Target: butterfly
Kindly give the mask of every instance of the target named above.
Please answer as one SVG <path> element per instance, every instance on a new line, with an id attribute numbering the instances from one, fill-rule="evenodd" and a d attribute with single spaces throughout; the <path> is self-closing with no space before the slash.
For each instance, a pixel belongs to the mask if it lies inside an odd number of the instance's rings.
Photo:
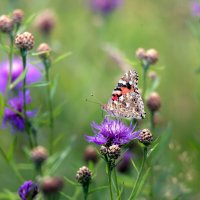
<path id="1" fill-rule="evenodd" d="M 123 75 L 117 84 L 112 93 L 112 97 L 110 99 L 107 104 L 104 104 L 100 107 L 110 115 L 115 117 L 126 118 L 130 118 L 141 119 L 145 118 L 144 105 L 143 101 L 137 86 L 138 82 L 138 75 L 136 71 L 134 70 L 129 70 L 128 72 Z"/>

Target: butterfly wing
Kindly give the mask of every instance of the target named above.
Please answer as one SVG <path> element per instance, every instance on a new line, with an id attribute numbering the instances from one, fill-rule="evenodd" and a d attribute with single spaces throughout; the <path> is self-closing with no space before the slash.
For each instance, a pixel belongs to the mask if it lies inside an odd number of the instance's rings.
<path id="1" fill-rule="evenodd" d="M 117 117 L 126 118 L 130 118 L 141 119 L 145 117 L 144 106 L 141 96 L 139 92 L 137 84 L 138 84 L 138 75 L 136 71 L 134 70 L 130 70 L 122 76 L 118 83 L 113 91 L 111 99 L 110 99 L 106 105 L 103 105 L 103 109 L 110 115 Z"/>

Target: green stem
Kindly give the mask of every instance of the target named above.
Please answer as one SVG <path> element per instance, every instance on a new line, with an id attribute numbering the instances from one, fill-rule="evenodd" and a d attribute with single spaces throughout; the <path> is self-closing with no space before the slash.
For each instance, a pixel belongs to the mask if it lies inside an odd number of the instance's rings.
<path id="1" fill-rule="evenodd" d="M 9 72 L 7 85 L 6 87 L 5 100 L 7 103 L 8 97 L 8 95 L 9 91 L 12 78 L 12 68 L 13 54 L 14 38 L 12 31 L 9 35 L 10 41 L 10 45 L 9 60 Z"/>
<path id="2" fill-rule="evenodd" d="M 145 145 L 143 155 L 143 159 L 139 173 L 135 184 L 130 196 L 128 200 L 132 200 L 136 198 L 138 187 L 143 174 L 143 171 L 146 160 L 147 154 L 147 148 Z"/>
<path id="3" fill-rule="evenodd" d="M 45 65 L 45 70 L 46 80 L 48 84 L 47 87 L 47 94 L 49 111 L 50 115 L 49 113 L 50 130 L 49 145 L 49 151 L 51 155 L 53 153 L 53 149 L 54 133 L 54 125 L 53 108 L 51 96 L 51 89 L 49 73 L 49 69 L 51 64 L 49 59 L 47 58 L 45 59 L 43 59 L 44 67 Z"/>
<path id="4" fill-rule="evenodd" d="M 155 127 L 154 118 L 155 112 L 153 111 L 152 110 L 150 114 L 151 114 L 150 118 L 151 117 L 150 121 L 151 119 L 151 131 L 153 131 Z"/>
<path id="5" fill-rule="evenodd" d="M 146 80 L 147 74 L 149 67 L 149 65 L 145 63 L 142 64 L 143 68 L 143 96 L 142 94 L 143 100 L 145 98 L 146 88 Z"/>
<path id="6" fill-rule="evenodd" d="M 118 183 L 117 175 L 116 170 L 114 167 L 114 178 L 116 189 L 117 195 L 117 199 L 121 200 L 119 199 L 121 199 L 120 194 Z"/>
<path id="7" fill-rule="evenodd" d="M 85 184 L 87 185 L 83 185 L 84 199 L 85 200 L 87 200 L 89 188 L 89 184 Z"/>
<path id="8" fill-rule="evenodd" d="M 112 173 L 112 168 L 110 160 L 108 160 L 108 158 L 105 154 L 105 159 L 107 166 L 108 178 L 109 188 L 110 196 L 110 200 L 113 200 L 112 185 L 111 175 Z"/>
<path id="9" fill-rule="evenodd" d="M 30 126 L 27 115 L 26 97 L 26 74 L 23 80 L 23 113 L 24 119 L 25 129 L 27 133 L 29 140 L 30 147 L 33 148 L 33 144 L 30 130 Z M 26 63 L 27 51 L 25 50 L 21 49 L 21 53 L 23 65 L 23 71 L 27 70 L 26 69 Z"/>

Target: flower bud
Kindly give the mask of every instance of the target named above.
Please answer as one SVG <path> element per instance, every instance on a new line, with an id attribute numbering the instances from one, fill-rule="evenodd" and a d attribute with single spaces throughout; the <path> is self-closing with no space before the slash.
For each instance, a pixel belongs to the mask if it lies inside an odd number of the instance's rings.
<path id="1" fill-rule="evenodd" d="M 34 46 L 34 38 L 32 34 L 28 32 L 24 32 L 24 33 L 17 35 L 15 39 L 15 44 L 17 47 L 18 48 L 22 50 L 31 50 Z"/>
<path id="2" fill-rule="evenodd" d="M 151 94 L 147 100 L 147 106 L 151 112 L 154 112 L 159 110 L 161 106 L 161 100 L 159 94 L 155 92 L 151 93 Z"/>
<path id="3" fill-rule="evenodd" d="M 90 183 L 92 176 L 92 174 L 90 170 L 85 166 L 82 167 L 78 169 L 80 170 L 77 171 L 76 178 L 79 183 L 83 185 L 88 185 Z"/>
<path id="4" fill-rule="evenodd" d="M 152 140 L 153 142 L 153 137 L 151 132 L 149 131 L 151 130 L 145 129 L 144 129 L 140 132 L 139 137 L 139 141 L 145 145 L 147 145 L 151 144 Z"/>
<path id="5" fill-rule="evenodd" d="M 139 60 L 143 60 L 145 58 L 146 54 L 145 50 L 142 48 L 138 48 L 136 51 L 136 56 Z"/>
<path id="6" fill-rule="evenodd" d="M 25 182 L 20 186 L 20 187 L 18 191 L 18 193 L 21 199 L 22 200 L 34 199 L 37 195 L 39 191 L 38 192 L 38 188 L 37 184 L 36 184 L 30 180 Z"/>
<path id="7" fill-rule="evenodd" d="M 97 163 L 98 159 L 98 155 L 96 150 L 92 145 L 88 145 L 86 149 L 85 150 L 84 155 L 84 159 L 86 162 L 90 162 L 90 161 L 94 163 L 95 165 Z"/>
<path id="8" fill-rule="evenodd" d="M 41 54 L 39 54 L 40 58 L 44 58 L 44 59 L 48 57 L 49 57 L 51 50 L 52 49 L 48 46 L 49 45 L 45 43 L 41 43 L 38 48 L 37 51 L 39 53 Z"/>
<path id="9" fill-rule="evenodd" d="M 49 35 L 52 31 L 55 26 L 55 15 L 53 11 L 49 10 L 46 10 L 44 11 L 36 18 L 35 23 L 36 28 L 41 32 L 46 35 Z"/>
<path id="10" fill-rule="evenodd" d="M 150 71 L 148 75 L 152 82 L 153 81 L 157 79 L 157 73 L 153 71 L 151 71 L 151 73 Z"/>
<path id="11" fill-rule="evenodd" d="M 108 155 L 111 159 L 115 159 L 115 161 L 118 157 L 119 158 L 121 151 L 120 147 L 118 146 L 120 145 L 113 145 L 109 147 L 108 150 Z"/>
<path id="12" fill-rule="evenodd" d="M 151 64 L 155 64 L 158 60 L 158 56 L 159 58 L 158 53 L 155 49 L 150 49 L 146 51 L 146 57 L 147 63 Z"/>
<path id="13" fill-rule="evenodd" d="M 10 33 L 13 29 L 13 22 L 8 16 L 4 15 L 3 15 L 1 16 L 0 17 L 0 31 L 4 33 Z"/>
<path id="14" fill-rule="evenodd" d="M 18 9 L 14 10 L 12 14 L 12 18 L 14 23 L 20 25 L 21 24 L 24 17 L 24 13 L 21 9 Z"/>
<path id="15" fill-rule="evenodd" d="M 45 148 L 41 146 L 38 146 L 36 147 L 32 150 L 31 155 L 33 161 L 36 165 L 37 166 L 41 166 L 43 163 L 48 157 L 48 153 L 46 149 L 47 148 Z"/>
<path id="16" fill-rule="evenodd" d="M 42 191 L 46 196 L 51 195 L 57 193 L 61 191 L 64 185 L 64 181 L 61 178 L 57 177 L 45 177 L 40 186 Z"/>
<path id="17" fill-rule="evenodd" d="M 100 153 L 105 156 L 106 154 L 107 156 L 108 151 L 107 147 L 102 145 L 100 148 Z"/>

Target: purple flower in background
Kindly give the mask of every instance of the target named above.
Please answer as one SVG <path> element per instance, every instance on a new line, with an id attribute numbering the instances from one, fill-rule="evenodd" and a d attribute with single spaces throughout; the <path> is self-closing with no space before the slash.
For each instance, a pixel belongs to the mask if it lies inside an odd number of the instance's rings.
<path id="1" fill-rule="evenodd" d="M 122 0 L 91 0 L 91 4 L 94 11 L 96 11 L 100 12 L 104 14 L 107 14 L 119 6 L 120 6 Z"/>
<path id="2" fill-rule="evenodd" d="M 117 167 L 117 170 L 122 173 L 128 172 L 131 166 L 131 159 L 133 156 L 133 155 L 130 151 L 126 151 L 123 156 Z"/>
<path id="3" fill-rule="evenodd" d="M 3 121 L 3 127 L 5 127 L 8 123 L 11 127 L 13 132 L 15 130 L 22 132 L 24 131 L 25 127 L 25 125 L 23 117 L 23 94 L 21 93 L 19 93 L 19 96 L 13 98 L 8 101 L 8 104 L 10 108 L 6 107 L 5 110 Z M 30 104 L 31 102 L 31 98 L 28 90 L 26 93 L 26 104 Z M 28 117 L 32 117 L 36 114 L 35 113 L 34 111 L 27 111 L 27 113 L 26 113 Z"/>
<path id="4" fill-rule="evenodd" d="M 135 127 L 132 126 L 132 124 L 129 126 L 125 125 L 122 121 L 118 120 L 109 119 L 108 117 L 105 117 L 104 121 L 99 125 L 94 122 L 92 124 L 93 131 L 95 135 L 96 136 L 85 136 L 87 141 L 89 142 L 93 142 L 99 145 L 111 145 L 115 144 L 122 145 L 127 143 L 134 139 L 138 139 L 140 131 L 134 132 L 133 132 Z"/>
<path id="5" fill-rule="evenodd" d="M 194 16 L 199 16 L 200 14 L 200 3 L 198 1 L 194 1 L 192 4 L 192 12 Z"/>
<path id="6" fill-rule="evenodd" d="M 38 193 L 38 188 L 37 184 L 33 182 L 30 180 L 25 182 L 20 186 L 20 187 L 18 191 L 19 197 L 20 195 L 21 200 L 33 200 L 36 196 Z"/>
<path id="7" fill-rule="evenodd" d="M 8 83 L 9 71 L 9 61 L 7 60 L 0 63 L 0 92 L 3 94 L 5 94 L 6 88 Z M 34 66 L 29 62 L 27 62 L 27 66 L 28 70 L 27 72 L 26 79 L 27 84 L 32 84 L 32 83 L 40 81 L 42 78 L 42 74 L 40 70 Z M 13 58 L 11 82 L 13 82 L 21 75 L 23 71 L 23 67 L 21 58 L 17 57 Z M 22 85 L 22 81 L 18 83 L 15 88 L 19 89 Z"/>

